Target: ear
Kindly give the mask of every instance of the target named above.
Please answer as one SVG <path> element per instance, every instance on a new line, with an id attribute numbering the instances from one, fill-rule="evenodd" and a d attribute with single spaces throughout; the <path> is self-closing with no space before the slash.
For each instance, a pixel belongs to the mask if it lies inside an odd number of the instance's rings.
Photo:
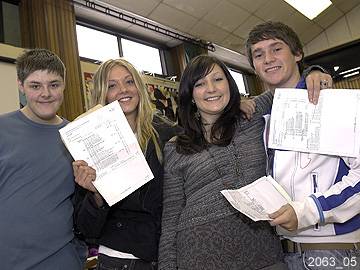
<path id="1" fill-rule="evenodd" d="M 18 79 L 17 81 L 18 85 L 18 87 L 19 91 L 23 94 L 25 94 L 24 91 L 23 83 Z"/>
<path id="2" fill-rule="evenodd" d="M 295 55 L 295 59 L 297 63 L 298 62 L 302 60 L 303 59 L 303 55 L 299 52 L 298 51 Z"/>

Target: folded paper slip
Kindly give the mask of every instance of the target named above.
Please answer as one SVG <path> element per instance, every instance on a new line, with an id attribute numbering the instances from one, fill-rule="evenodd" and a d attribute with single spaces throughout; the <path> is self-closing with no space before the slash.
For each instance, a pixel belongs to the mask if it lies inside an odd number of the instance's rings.
<path id="1" fill-rule="evenodd" d="M 291 198 L 281 186 L 270 176 L 264 176 L 250 184 L 239 189 L 233 190 L 222 190 L 221 192 L 233 207 L 242 213 L 250 218 L 255 221 L 264 220 L 271 220 L 268 215 L 278 210 L 282 206 L 288 203 L 292 204 L 291 203 Z"/>

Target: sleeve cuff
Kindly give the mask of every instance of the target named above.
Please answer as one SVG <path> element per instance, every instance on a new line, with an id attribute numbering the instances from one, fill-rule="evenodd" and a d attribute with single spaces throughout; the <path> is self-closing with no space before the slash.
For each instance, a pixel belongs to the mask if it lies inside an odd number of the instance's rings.
<path id="1" fill-rule="evenodd" d="M 310 66 L 305 69 L 304 70 L 302 76 L 304 78 L 306 78 L 312 71 L 316 71 L 317 70 L 330 75 L 330 74 L 326 69 L 319 65 L 312 65 Z"/>
<path id="2" fill-rule="evenodd" d="M 292 203 L 292 207 L 294 208 L 298 221 L 298 229 L 301 229 L 309 227 L 314 225 L 320 222 L 319 212 L 315 202 L 314 201 L 311 197 L 307 197 L 304 201 L 300 202 L 296 202 L 298 201 Z"/>
<path id="3" fill-rule="evenodd" d="M 94 209 L 107 210 L 110 208 L 108 204 L 107 204 L 105 200 L 104 201 L 103 205 L 100 207 L 98 207 L 98 206 L 95 199 L 94 194 L 92 192 L 88 192 L 86 195 L 86 200 L 88 200 L 91 205 Z"/>

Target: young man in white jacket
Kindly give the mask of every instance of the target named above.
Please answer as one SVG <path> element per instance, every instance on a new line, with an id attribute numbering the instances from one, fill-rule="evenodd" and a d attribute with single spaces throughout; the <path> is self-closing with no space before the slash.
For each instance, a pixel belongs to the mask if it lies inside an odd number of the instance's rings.
<path id="1" fill-rule="evenodd" d="M 289 269 L 360 269 L 360 157 L 353 158 L 287 151 L 273 150 L 269 149 L 269 172 L 273 175 L 274 179 L 282 185 L 292 198 L 293 202 L 292 206 L 287 204 L 271 215 L 273 225 L 277 225 L 278 232 L 283 238 L 285 257 Z M 303 71 L 303 50 L 299 39 L 295 32 L 285 24 L 276 22 L 267 22 L 256 26 L 250 31 L 246 46 L 249 61 L 256 73 L 267 86 L 272 90 L 276 88 L 306 88 Z M 324 79 L 323 84 L 329 83 Z"/>

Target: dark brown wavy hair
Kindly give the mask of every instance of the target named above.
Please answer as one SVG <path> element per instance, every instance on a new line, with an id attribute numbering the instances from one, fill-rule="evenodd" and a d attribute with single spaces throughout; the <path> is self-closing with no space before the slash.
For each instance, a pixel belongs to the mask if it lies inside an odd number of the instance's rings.
<path id="1" fill-rule="evenodd" d="M 214 57 L 206 55 L 201 55 L 192 59 L 187 65 L 181 78 L 179 90 L 179 116 L 184 132 L 183 134 L 178 136 L 176 146 L 177 152 L 185 154 L 191 154 L 200 152 L 208 147 L 209 143 L 205 138 L 201 120 L 197 118 L 195 114 L 197 110 L 196 104 L 192 103 L 194 86 L 196 82 L 209 74 L 213 69 L 215 65 L 218 65 L 223 71 L 229 84 L 230 94 L 230 99 L 224 110 L 212 127 L 210 136 L 211 144 L 225 146 L 230 143 L 234 134 L 237 122 L 240 115 L 240 111 L 239 107 L 240 97 L 239 91 L 236 83 L 224 63 L 218 59 Z"/>

